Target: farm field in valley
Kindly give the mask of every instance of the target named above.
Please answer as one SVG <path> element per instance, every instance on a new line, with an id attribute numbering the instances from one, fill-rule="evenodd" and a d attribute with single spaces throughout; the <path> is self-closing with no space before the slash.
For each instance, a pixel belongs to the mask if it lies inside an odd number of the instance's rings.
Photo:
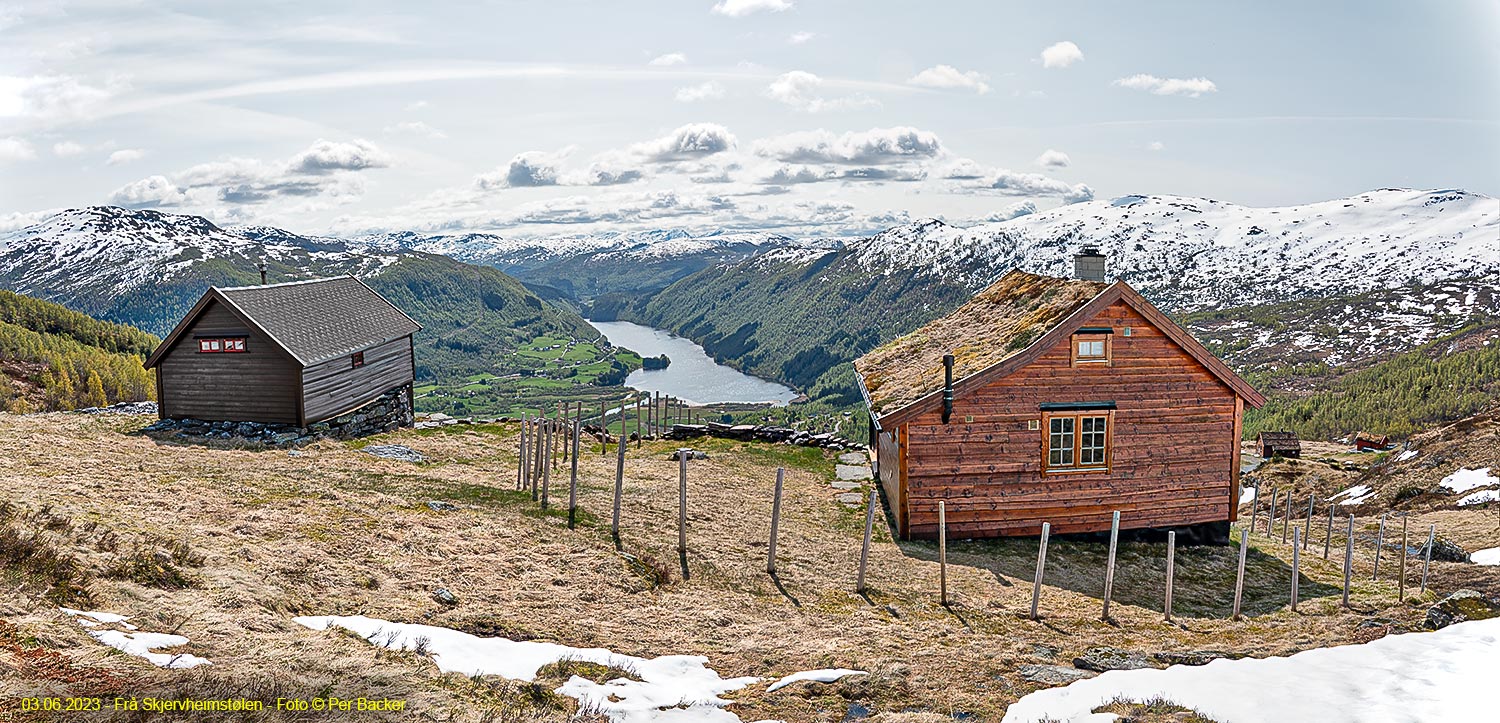
<path id="1" fill-rule="evenodd" d="M 833 455 L 822 450 L 716 440 L 695 443 L 710 458 L 689 464 L 689 579 L 683 580 L 676 553 L 677 463 L 665 459 L 678 442 L 649 442 L 628 452 L 623 493 L 623 556 L 615 551 L 608 528 L 615 458 L 594 448 L 580 459 L 580 525 L 565 527 L 566 468 L 552 475 L 554 508 L 546 513 L 516 486 L 516 425 L 478 425 L 393 433 L 350 444 L 323 441 L 296 453 L 165 445 L 135 434 L 145 417 L 56 414 L 0 418 L 10 452 L 0 462 L 0 499 L 10 503 L 10 525 L 34 524 L 59 552 L 77 557 L 77 593 L 47 596 L 35 572 L 6 568 L 11 595 L 0 606 L 20 649 L 60 651 L 74 667 L 70 684 L 41 668 L 0 682 L 0 700 L 45 692 L 85 694 L 127 680 L 132 691 L 385 697 L 408 700 L 405 713 L 367 714 L 366 720 L 565 720 L 575 701 L 551 692 L 576 670 L 545 670 L 536 684 L 440 673 L 428 657 L 379 649 L 353 635 L 309 630 L 291 621 L 302 615 L 354 615 L 457 629 L 476 635 L 604 648 L 633 656 L 702 655 L 719 675 L 767 678 L 725 696 L 742 720 L 837 721 L 856 703 L 884 721 L 939 721 L 961 714 L 997 721 L 1008 704 L 1044 685 L 1025 680 L 1029 665 L 1070 665 L 1087 648 L 1103 644 L 1146 653 L 1210 650 L 1260 657 L 1367 640 L 1392 626 L 1415 628 L 1436 596 L 1463 587 L 1500 592 L 1500 568 L 1433 562 L 1432 591 L 1418 595 L 1414 565 L 1406 603 L 1396 602 L 1395 560 L 1387 556 L 1381 581 L 1371 582 L 1369 545 L 1357 553 L 1352 611 L 1339 609 L 1340 561 L 1304 554 L 1300 611 L 1288 610 L 1291 548 L 1263 534 L 1253 535 L 1242 623 L 1229 620 L 1236 547 L 1178 549 L 1175 624 L 1162 621 L 1163 544 L 1121 543 L 1111 623 L 1099 621 L 1105 545 L 1059 537 L 1051 546 L 1039 621 L 1028 620 L 1036 540 L 952 541 L 948 551 L 951 606 L 939 605 L 936 544 L 893 541 L 878 517 L 866 596 L 853 592 L 865 511 L 836 501 Z M 59 605 L 124 614 L 145 630 L 176 631 L 192 641 L 182 649 L 214 664 L 183 671 L 161 669 L 103 647 L 59 609 Z M 787 469 L 776 578 L 765 572 L 771 493 L 777 466 Z M 869 671 L 834 683 L 801 683 L 768 693 L 774 678 L 819 667 Z M 359 449 L 368 444 L 407 444 L 428 458 L 423 464 L 377 458 Z M 178 579 L 120 564 L 165 549 Z M 440 587 L 458 598 L 455 606 L 433 600 Z M 447 502 L 457 509 L 437 512 L 429 502 Z"/>

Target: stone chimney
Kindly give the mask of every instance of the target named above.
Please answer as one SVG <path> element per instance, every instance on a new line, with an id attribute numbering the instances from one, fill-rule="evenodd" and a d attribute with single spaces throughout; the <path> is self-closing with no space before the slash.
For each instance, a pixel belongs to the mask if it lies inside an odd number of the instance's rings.
<path id="1" fill-rule="evenodd" d="M 1074 275 L 1076 279 L 1100 282 L 1106 281 L 1106 256 L 1101 253 L 1097 247 L 1087 246 L 1074 256 Z"/>

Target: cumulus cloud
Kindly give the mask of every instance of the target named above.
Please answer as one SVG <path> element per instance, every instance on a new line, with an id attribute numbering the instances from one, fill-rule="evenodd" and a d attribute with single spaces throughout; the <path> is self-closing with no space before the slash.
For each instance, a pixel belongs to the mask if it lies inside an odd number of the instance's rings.
<path id="1" fill-rule="evenodd" d="M 109 155 L 106 161 L 106 165 L 121 165 L 139 160 L 146 155 L 144 150 L 138 149 L 121 149 L 113 152 Z"/>
<path id="2" fill-rule="evenodd" d="M 50 120 L 86 117 L 101 103 L 123 88 L 123 83 L 117 80 L 103 85 L 92 84 L 74 76 L 12 76 L 0 75 L 0 118 L 11 117 L 37 118 Z"/>
<path id="3" fill-rule="evenodd" d="M 714 81 L 707 81 L 698 85 L 679 88 L 674 95 L 678 102 L 694 102 L 724 98 L 727 92 L 722 85 Z"/>
<path id="4" fill-rule="evenodd" d="M 422 136 L 434 139 L 442 139 L 448 137 L 442 131 L 422 121 L 405 121 L 384 127 L 385 134 L 406 134 Z"/>
<path id="5" fill-rule="evenodd" d="M 718 14 L 730 17 L 741 17 L 762 11 L 781 12 L 793 7 L 791 0 L 721 0 L 712 7 L 712 12 Z"/>
<path id="6" fill-rule="evenodd" d="M 154 175 L 125 185 L 110 194 L 110 202 L 124 207 L 139 208 L 182 205 L 188 198 L 183 189 L 162 175 Z"/>
<path id="7" fill-rule="evenodd" d="M 802 111 L 813 113 L 854 108 L 865 106 L 876 105 L 875 101 L 865 96 L 854 96 L 827 98 L 822 96 L 819 91 L 826 84 L 821 77 L 809 72 L 798 70 L 784 73 L 770 83 L 765 92 L 767 97 Z"/>
<path id="8" fill-rule="evenodd" d="M 1076 44 L 1070 41 L 1060 41 L 1042 50 L 1040 57 L 1044 68 L 1065 68 L 1076 62 L 1084 60 L 1084 55 Z"/>
<path id="9" fill-rule="evenodd" d="M 788 43 L 796 45 L 805 44 L 817 38 L 818 34 L 813 32 L 803 31 L 794 33 L 788 37 Z"/>
<path id="10" fill-rule="evenodd" d="M 1217 87 L 1211 80 L 1201 77 L 1184 79 L 1174 78 L 1162 78 L 1148 74 L 1137 74 L 1113 81 L 1114 85 L 1126 88 L 1147 91 L 1157 95 L 1184 95 L 1190 97 L 1198 97 L 1204 93 L 1217 92 Z"/>
<path id="11" fill-rule="evenodd" d="M 1058 169 L 1068 167 L 1071 162 L 1070 158 L 1066 153 L 1047 148 L 1035 161 L 1036 165 L 1046 168 L 1053 169 Z"/>
<path id="12" fill-rule="evenodd" d="M 1019 172 L 1001 168 L 992 170 L 976 177 L 973 166 L 950 167 L 944 178 L 955 181 L 950 190 L 957 193 L 1008 195 L 1015 196 L 1056 197 L 1068 203 L 1092 200 L 1095 194 L 1092 188 L 1082 183 L 1072 184 L 1040 174 Z"/>
<path id="13" fill-rule="evenodd" d="M 987 76 L 975 71 L 962 72 L 952 66 L 940 64 L 922 71 L 908 80 L 908 84 L 926 87 L 946 89 L 963 89 L 982 94 L 989 92 L 990 88 L 986 82 Z"/>
<path id="14" fill-rule="evenodd" d="M 31 143 L 22 138 L 14 137 L 0 138 L 0 163 L 28 160 L 36 157 L 35 150 Z"/>
<path id="15" fill-rule="evenodd" d="M 982 223 L 1001 222 L 1036 213 L 1038 209 L 1037 204 L 1033 201 L 1028 200 L 1012 204 L 979 220 Z"/>
<path id="16" fill-rule="evenodd" d="M 630 152 L 656 163 L 667 163 L 699 159 L 730 150 L 736 146 L 738 139 L 724 126 L 711 123 L 691 123 L 679 127 L 666 136 L 631 146 Z"/>
<path id="17" fill-rule="evenodd" d="M 1165 146 L 1164 142 L 1158 141 L 1152 141 L 1147 144 L 1146 148 L 1151 151 L 1155 152 L 1164 150 Z"/>
<path id="18" fill-rule="evenodd" d="M 537 187 L 558 185 L 559 172 L 557 168 L 560 158 L 557 154 L 551 154 L 539 151 L 529 151 L 515 155 L 506 167 L 497 171 L 480 175 L 475 178 L 475 187 L 485 191 L 503 188 Z"/>
<path id="19" fill-rule="evenodd" d="M 755 154 L 788 163 L 820 164 L 875 165 L 930 159 L 943 154 L 943 145 L 935 134 L 912 127 L 892 127 L 836 135 L 824 130 L 788 134 L 763 140 L 755 145 Z"/>
<path id="20" fill-rule="evenodd" d="M 86 147 L 81 144 L 71 141 L 61 141 L 53 145 L 52 150 L 54 155 L 60 157 L 70 157 L 79 155 L 87 151 Z"/>
<path id="21" fill-rule="evenodd" d="M 688 62 L 685 54 L 678 52 L 674 52 L 657 56 L 648 63 L 653 66 L 670 66 L 684 64 Z"/>
<path id="22" fill-rule="evenodd" d="M 340 171 L 357 171 L 376 168 L 384 168 L 390 166 L 390 157 L 371 142 L 361 139 L 356 139 L 350 142 L 336 142 L 319 139 L 309 148 L 293 157 L 289 163 L 289 167 L 296 171 L 311 174 L 325 174 Z"/>

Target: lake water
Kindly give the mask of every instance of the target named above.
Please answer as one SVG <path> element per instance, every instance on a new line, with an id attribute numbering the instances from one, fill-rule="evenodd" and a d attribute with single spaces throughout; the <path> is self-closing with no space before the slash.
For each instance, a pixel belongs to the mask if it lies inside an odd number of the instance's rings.
<path id="1" fill-rule="evenodd" d="M 662 330 L 627 322 L 589 321 L 613 344 L 647 356 L 667 355 L 671 361 L 667 369 L 659 370 L 638 370 L 630 374 L 625 381 L 626 386 L 642 391 L 663 393 L 695 404 L 708 404 L 726 402 L 767 402 L 784 405 L 797 396 L 795 391 L 785 386 L 749 375 L 716 362 L 696 343 Z"/>

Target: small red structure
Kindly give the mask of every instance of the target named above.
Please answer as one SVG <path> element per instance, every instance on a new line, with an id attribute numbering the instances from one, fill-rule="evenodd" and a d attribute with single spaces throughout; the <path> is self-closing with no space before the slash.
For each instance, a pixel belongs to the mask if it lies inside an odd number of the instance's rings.
<path id="1" fill-rule="evenodd" d="M 1385 450 L 1391 447 L 1389 437 L 1384 435 L 1376 435 L 1362 431 L 1354 434 L 1353 445 L 1356 451 L 1361 452 L 1369 450 Z"/>

